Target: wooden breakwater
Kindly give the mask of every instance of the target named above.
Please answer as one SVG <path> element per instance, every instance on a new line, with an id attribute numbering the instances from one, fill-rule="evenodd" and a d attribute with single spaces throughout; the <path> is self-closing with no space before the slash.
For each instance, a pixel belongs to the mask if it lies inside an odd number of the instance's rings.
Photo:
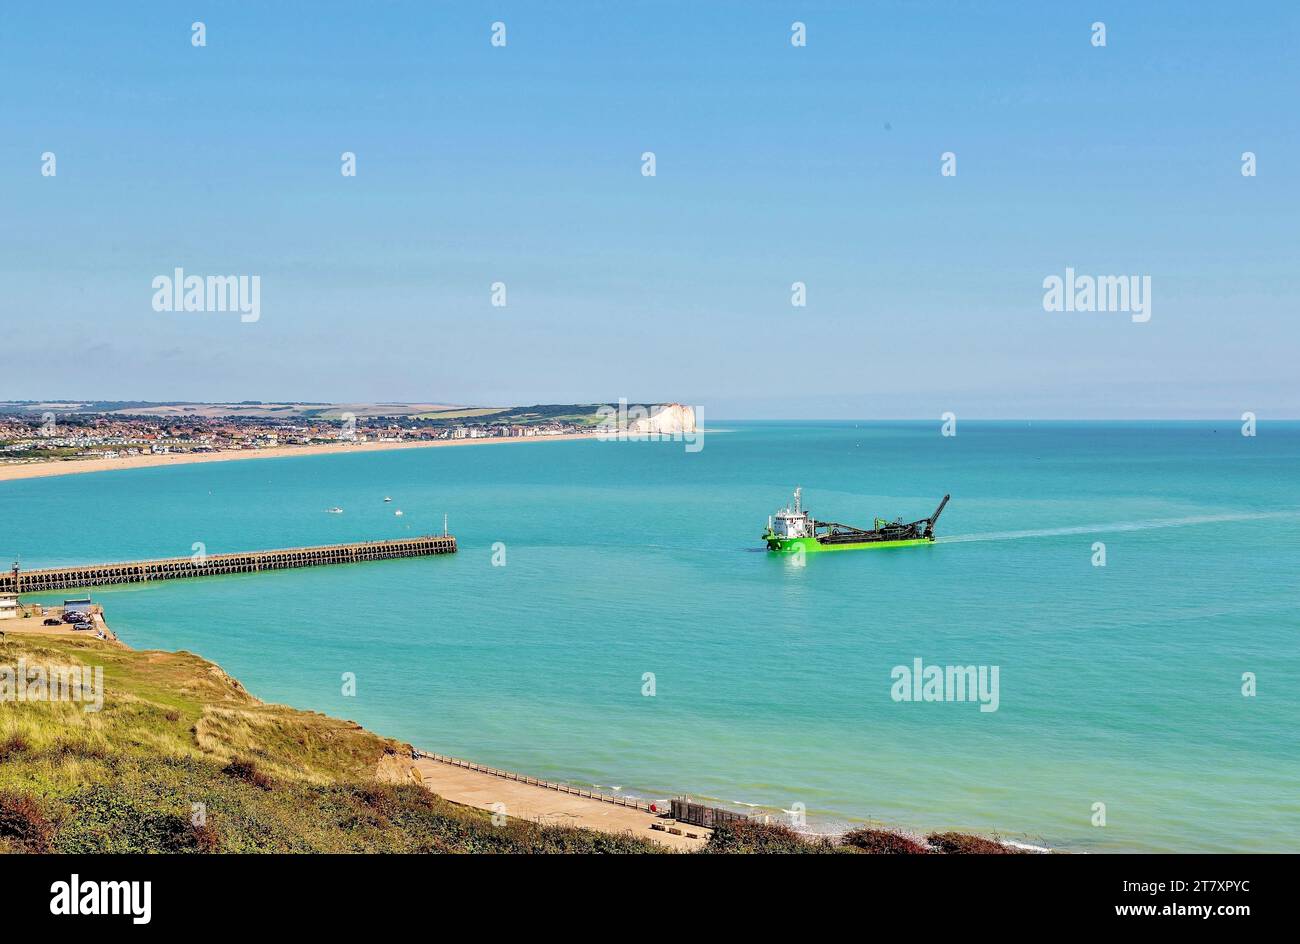
<path id="1" fill-rule="evenodd" d="M 210 555 L 197 553 L 191 557 L 100 564 L 22 571 L 16 566 L 8 573 L 0 573 L 0 593 L 25 593 L 240 573 L 455 553 L 457 549 L 456 540 L 452 535 L 432 535 L 413 538 Z"/>
<path id="2" fill-rule="evenodd" d="M 707 828 L 738 822 L 743 822 L 755 819 L 753 815 L 692 802 L 685 798 L 672 798 L 670 808 L 671 817 L 677 821 Z"/>

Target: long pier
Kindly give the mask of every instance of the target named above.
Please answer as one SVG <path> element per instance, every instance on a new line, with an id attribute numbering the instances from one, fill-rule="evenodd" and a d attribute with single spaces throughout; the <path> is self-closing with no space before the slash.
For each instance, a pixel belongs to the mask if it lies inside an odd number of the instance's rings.
<path id="1" fill-rule="evenodd" d="M 16 564 L 9 573 L 0 573 L 0 593 L 28 593 L 218 575 L 455 553 L 457 549 L 456 538 L 450 535 L 431 535 L 412 538 L 212 555 L 198 554 L 191 557 L 88 565 L 21 571 Z"/>

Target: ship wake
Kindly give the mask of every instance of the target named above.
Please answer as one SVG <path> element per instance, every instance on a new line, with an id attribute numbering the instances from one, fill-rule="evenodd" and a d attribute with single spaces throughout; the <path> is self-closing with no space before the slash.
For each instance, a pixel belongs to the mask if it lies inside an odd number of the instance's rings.
<path id="1" fill-rule="evenodd" d="M 1235 522 L 1300 518 L 1300 511 L 1284 512 L 1189 516 L 1178 518 L 1140 520 L 1098 525 L 1090 525 L 1055 528 L 980 533 L 939 537 L 935 542 L 940 544 L 953 543 L 1002 541 L 1136 531 Z"/>

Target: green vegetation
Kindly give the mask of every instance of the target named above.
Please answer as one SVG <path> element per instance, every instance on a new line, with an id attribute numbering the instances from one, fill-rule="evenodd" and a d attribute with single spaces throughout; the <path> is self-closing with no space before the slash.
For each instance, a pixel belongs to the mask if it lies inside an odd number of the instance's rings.
<path id="1" fill-rule="evenodd" d="M 419 419 L 434 419 L 441 420 L 458 419 L 496 415 L 505 412 L 504 408 L 473 408 L 468 409 L 432 412 L 417 414 L 412 418 Z"/>
<path id="2" fill-rule="evenodd" d="M 88 713 L 76 702 L 0 702 L 0 852 L 367 852 L 662 853 L 663 846 L 632 837 L 511 820 L 497 828 L 488 813 L 452 804 L 430 793 L 410 774 L 409 746 L 374 734 L 352 722 L 259 701 L 216 666 L 188 652 L 133 651 L 87 638 L 9 635 L 0 645 L 0 665 L 104 667 L 104 709 Z M 923 840 L 884 830 L 859 829 L 836 840 L 804 837 L 784 826 L 744 821 L 715 829 L 704 853 L 1002 853 L 1013 851 L 991 840 L 955 833 L 934 834 Z"/>
<path id="3" fill-rule="evenodd" d="M 923 839 L 888 830 L 865 828 L 852 831 L 838 838 L 806 837 L 783 825 L 740 821 L 715 828 L 703 852 L 717 854 L 1005 854 L 1025 851 L 1003 845 L 995 840 L 959 833 L 930 834 Z"/>
<path id="4" fill-rule="evenodd" d="M 788 826 L 755 822 L 738 821 L 715 828 L 702 852 L 714 854 L 823 854 L 857 851 L 828 839 L 812 839 L 803 837 Z"/>
<path id="5" fill-rule="evenodd" d="M 925 843 L 906 835 L 888 830 L 863 828 L 846 833 L 840 840 L 845 844 L 863 852 L 878 854 L 925 854 L 932 851 Z"/>
<path id="6" fill-rule="evenodd" d="M 940 852 L 950 854 L 1021 854 L 1027 851 L 1007 846 L 993 840 L 977 836 L 952 832 L 945 833 L 932 833 L 926 837 L 927 841 Z"/>
<path id="7" fill-rule="evenodd" d="M 476 420 L 485 425 L 531 425 L 543 423 L 566 423 L 583 426 L 595 426 L 600 420 L 600 404 L 540 404 L 536 405 L 506 408 L 458 408 L 453 410 L 422 413 L 409 418 L 430 426 L 461 425 L 467 420 Z"/>
<path id="8" fill-rule="evenodd" d="M 136 652 L 89 640 L 10 635 L 0 647 L 0 664 L 13 665 L 22 657 L 31 665 L 103 665 L 105 674 L 104 710 L 88 713 L 77 703 L 13 702 L 0 703 L 0 852 L 500 852 L 589 853 L 658 852 L 660 847 L 637 839 L 511 820 L 503 827 L 492 826 L 490 814 L 450 804 L 401 776 L 408 747 L 368 732 L 352 722 L 260 702 L 217 667 L 190 653 Z"/>
<path id="9" fill-rule="evenodd" d="M 28 448 L 11 450 L 7 455 L 11 458 L 37 458 L 43 460 L 61 460 L 78 458 L 83 450 L 76 447 L 47 447 L 43 448 L 29 447 Z M 0 442 L 0 446 L 7 445 Z"/>

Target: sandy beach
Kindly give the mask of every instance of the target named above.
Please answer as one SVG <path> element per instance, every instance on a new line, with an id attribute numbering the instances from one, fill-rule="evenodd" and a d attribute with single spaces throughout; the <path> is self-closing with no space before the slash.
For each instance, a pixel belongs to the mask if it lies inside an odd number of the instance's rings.
<path id="1" fill-rule="evenodd" d="M 712 830 L 679 823 L 663 816 L 594 799 L 560 792 L 552 789 L 457 766 L 428 758 L 419 758 L 413 765 L 425 787 L 445 799 L 458 804 L 549 825 L 575 826 L 616 834 L 629 834 L 681 851 L 696 850 L 705 845 Z"/>
<path id="2" fill-rule="evenodd" d="M 43 477 L 198 463 L 280 458 L 410 449 L 479 445 L 547 442 L 590 439 L 596 439 L 595 431 L 588 433 L 576 433 L 529 437 L 511 437 L 405 442 L 369 442 L 277 447 L 253 450 L 233 450 L 204 453 L 187 453 L 131 456 L 109 459 L 60 460 L 18 464 L 0 464 L 0 482 Z"/>

